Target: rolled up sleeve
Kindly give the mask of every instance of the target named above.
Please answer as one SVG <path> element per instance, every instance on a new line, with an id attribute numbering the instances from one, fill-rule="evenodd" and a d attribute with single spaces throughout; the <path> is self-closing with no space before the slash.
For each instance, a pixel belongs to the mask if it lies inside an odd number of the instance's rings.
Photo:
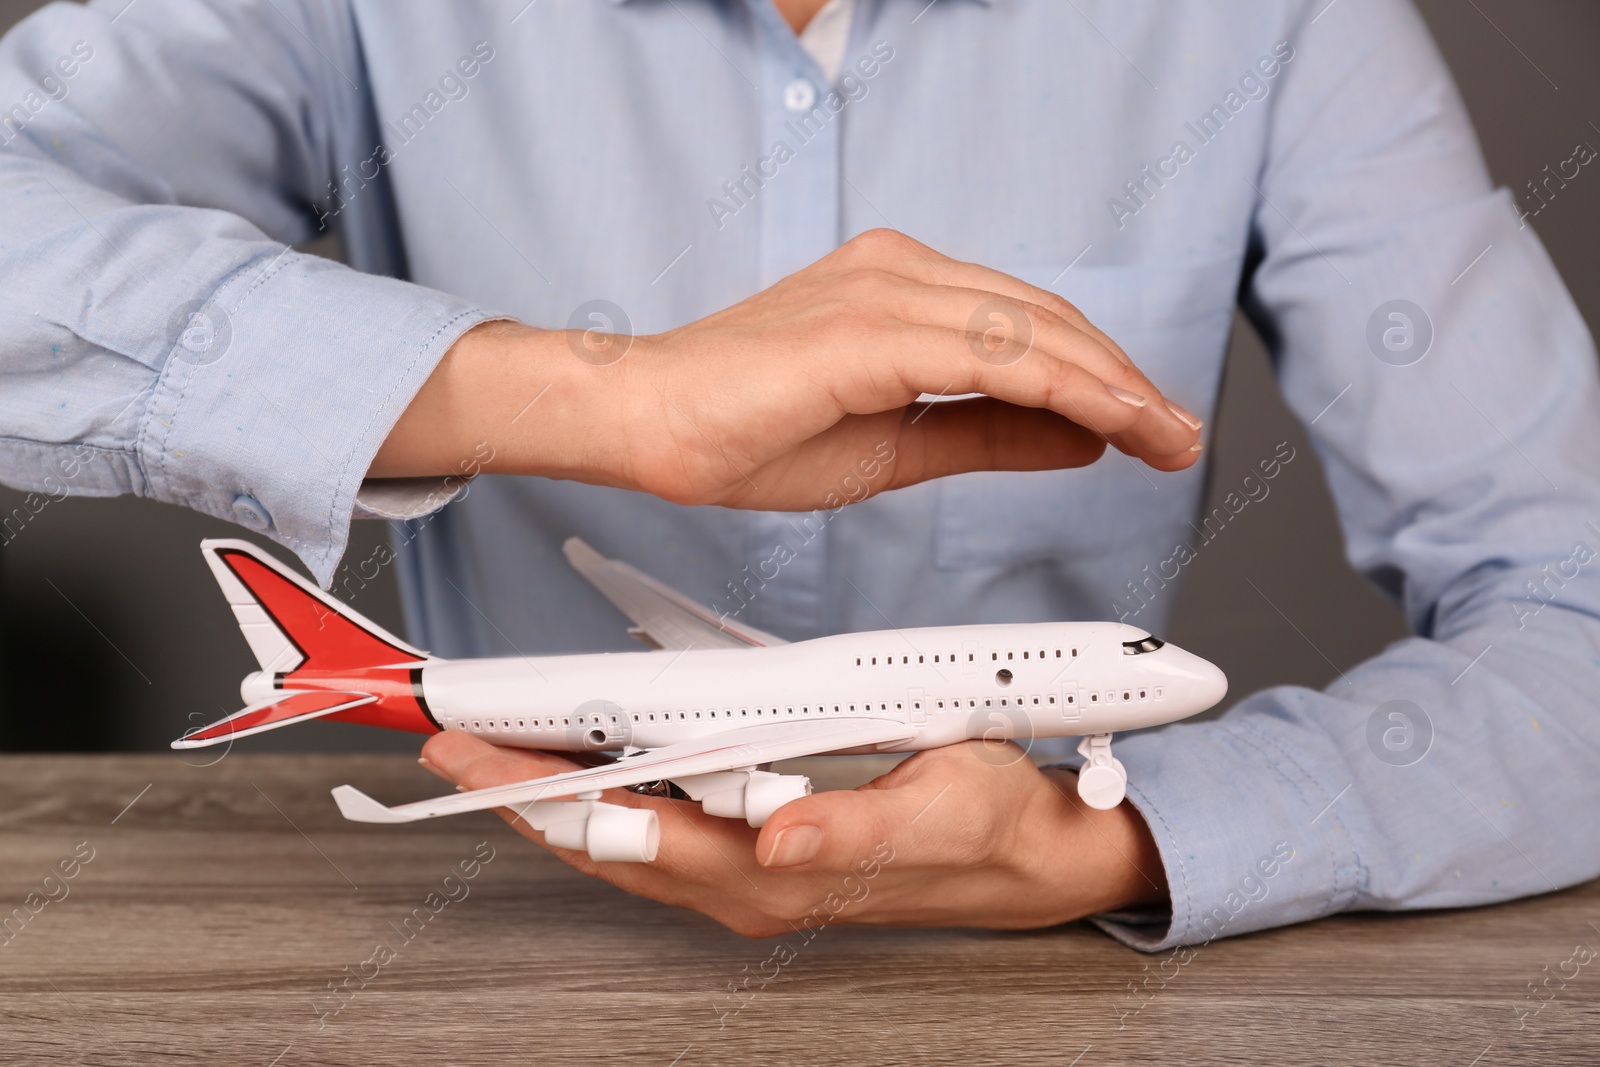
<path id="1" fill-rule="evenodd" d="M 333 161 L 379 141 L 350 12 L 338 1 L 207 3 L 190 0 L 144 0 L 138 5 L 54 5 L 27 19 L 0 42 L 0 107 L 18 101 L 0 122 L 0 231 L 0 481 L 33 492 L 143 495 L 243 524 L 293 549 L 324 584 L 332 578 L 353 514 L 400 515 L 442 505 L 450 496 L 362 480 L 395 421 L 459 335 L 495 314 L 457 296 L 296 251 L 290 245 L 315 235 L 318 209 L 337 177 Z M 380 179 L 339 220 L 346 226 L 393 227 L 392 210 Z"/>

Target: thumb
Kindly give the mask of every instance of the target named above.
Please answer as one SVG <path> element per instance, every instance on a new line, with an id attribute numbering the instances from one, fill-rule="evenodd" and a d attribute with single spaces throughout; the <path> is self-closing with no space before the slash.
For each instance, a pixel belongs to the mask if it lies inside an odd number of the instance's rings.
<path id="1" fill-rule="evenodd" d="M 875 783 L 859 790 L 836 790 L 813 794 L 782 806 L 763 827 L 756 841 L 756 858 L 767 869 L 823 871 L 852 869 L 862 862 L 897 860 L 919 862 L 947 852 L 951 816 L 956 816 L 958 806 L 953 799 L 955 780 L 951 775 L 910 774 L 891 787 Z"/>

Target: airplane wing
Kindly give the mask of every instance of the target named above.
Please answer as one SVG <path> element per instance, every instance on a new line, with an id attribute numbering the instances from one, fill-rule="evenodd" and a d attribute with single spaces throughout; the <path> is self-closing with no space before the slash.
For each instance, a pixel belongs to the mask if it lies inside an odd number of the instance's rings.
<path id="1" fill-rule="evenodd" d="M 786 644 L 783 639 L 717 615 L 629 564 L 604 557 L 575 536 L 564 541 L 563 550 L 570 564 L 636 625 L 632 632 L 667 650 L 764 647 Z"/>
<path id="2" fill-rule="evenodd" d="M 335 788 L 332 792 L 344 817 L 356 822 L 404 822 L 506 806 L 512 806 L 655 781 L 746 768 L 780 760 L 898 742 L 915 737 L 916 728 L 907 723 L 885 719 L 844 719 L 836 721 L 785 721 L 741 727 L 622 758 L 613 763 L 507 785 L 459 793 L 388 808 L 348 784 Z"/>
<path id="3" fill-rule="evenodd" d="M 270 700 L 250 706 L 210 725 L 191 731 L 170 744 L 173 749 L 199 748 L 317 718 L 375 702 L 377 698 L 367 693 L 315 690 L 279 692 Z"/>

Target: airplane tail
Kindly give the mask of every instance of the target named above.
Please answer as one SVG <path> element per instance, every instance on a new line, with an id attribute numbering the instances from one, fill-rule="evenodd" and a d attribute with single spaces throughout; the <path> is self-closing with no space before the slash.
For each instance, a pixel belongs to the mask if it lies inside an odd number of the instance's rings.
<path id="1" fill-rule="evenodd" d="M 200 546 L 261 669 L 246 677 L 241 689 L 247 708 L 171 743 L 174 748 L 202 747 L 315 718 L 330 717 L 422 732 L 437 730 L 421 701 L 416 669 L 434 658 L 396 637 L 296 574 L 280 561 L 249 542 L 233 539 L 206 539 Z M 378 704 L 364 713 L 355 710 Z"/>
<path id="2" fill-rule="evenodd" d="M 264 672 L 288 672 L 307 669 L 330 671 L 427 661 L 430 655 L 407 644 L 304 579 L 269 554 L 249 542 L 232 539 L 208 539 L 201 542 L 202 552 L 231 607 L 242 631 Z"/>

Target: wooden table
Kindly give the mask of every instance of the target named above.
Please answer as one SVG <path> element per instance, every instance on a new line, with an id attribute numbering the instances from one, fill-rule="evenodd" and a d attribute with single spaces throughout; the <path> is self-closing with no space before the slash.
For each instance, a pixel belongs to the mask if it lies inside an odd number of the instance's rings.
<path id="1" fill-rule="evenodd" d="M 525 843 L 489 813 L 393 828 L 343 822 L 327 790 L 350 781 L 386 798 L 423 797 L 439 784 L 403 756 L 230 756 L 209 767 L 199 751 L 182 756 L 0 757 L 0 915 L 47 900 L 0 948 L 0 1064 L 140 1064 L 157 1060 L 214 1065 L 583 1063 L 694 1064 L 1243 1063 L 1400 1065 L 1600 1064 L 1600 959 L 1587 966 L 1519 1029 L 1530 982 L 1556 974 L 1578 944 L 1600 946 L 1600 883 L 1490 909 L 1399 916 L 1355 915 L 1206 945 L 1154 994 L 1135 1000 L 1129 986 L 1153 973 L 1159 961 L 1124 948 L 1084 924 L 1027 934 L 825 927 L 757 994 L 735 1001 L 729 985 L 761 972 L 778 941 L 748 942 L 693 913 L 667 908 L 586 879 Z M 864 780 L 870 760 L 808 760 L 820 788 Z M 447 881 L 487 840 L 495 858 Z M 43 881 L 64 859 L 74 878 Z M 353 973 L 344 999 L 328 991 Z"/>

